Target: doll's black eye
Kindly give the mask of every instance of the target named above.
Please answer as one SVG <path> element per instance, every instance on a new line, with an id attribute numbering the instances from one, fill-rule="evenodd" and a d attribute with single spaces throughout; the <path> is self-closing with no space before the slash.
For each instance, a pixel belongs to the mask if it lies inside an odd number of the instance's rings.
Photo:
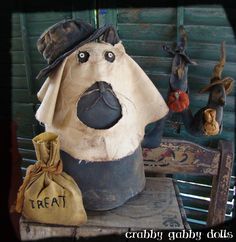
<path id="1" fill-rule="evenodd" d="M 110 51 L 106 51 L 104 57 L 105 55 L 105 59 L 110 62 L 113 62 L 115 59 L 115 54 L 114 53 Z"/>
<path id="2" fill-rule="evenodd" d="M 89 54 L 87 51 L 82 51 L 78 53 L 78 59 L 80 63 L 83 63 L 88 61 L 90 55 Z"/>

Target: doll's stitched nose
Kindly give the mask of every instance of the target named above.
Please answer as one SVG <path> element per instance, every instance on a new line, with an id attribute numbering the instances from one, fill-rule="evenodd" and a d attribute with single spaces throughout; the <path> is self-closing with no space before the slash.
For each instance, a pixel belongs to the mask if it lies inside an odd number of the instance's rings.
<path id="1" fill-rule="evenodd" d="M 88 126 L 97 129 L 107 129 L 115 125 L 119 120 L 122 116 L 122 109 L 118 99 L 111 85 L 106 82 L 102 81 L 98 81 L 95 83 L 85 91 L 78 102 L 77 107 L 77 115 L 80 120 L 81 121 Z"/>

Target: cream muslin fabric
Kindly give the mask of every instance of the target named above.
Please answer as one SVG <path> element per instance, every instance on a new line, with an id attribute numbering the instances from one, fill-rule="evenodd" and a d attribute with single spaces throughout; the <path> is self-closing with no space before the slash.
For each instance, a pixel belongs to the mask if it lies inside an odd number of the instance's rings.
<path id="1" fill-rule="evenodd" d="M 36 118 L 41 122 L 45 124 L 47 130 L 58 134 L 61 141 L 61 149 L 77 159 L 95 161 L 109 161 L 119 159 L 131 154 L 136 150 L 143 138 L 145 126 L 149 123 L 156 121 L 164 117 L 168 112 L 168 108 L 160 93 L 148 77 L 135 61 L 127 54 L 121 42 L 113 45 L 103 42 L 93 42 L 85 45 L 75 51 L 64 60 L 57 69 L 52 72 L 45 82 L 38 94 L 38 98 L 42 103 L 36 114 Z M 104 81 L 111 85 L 113 90 L 121 105 L 122 109 L 122 116 L 115 125 L 108 129 L 94 129 L 87 126 L 78 119 L 77 114 L 77 104 L 80 98 L 87 89 L 97 81 Z M 85 63 L 78 62 L 78 53 L 86 50 L 89 54 L 89 60 Z M 115 61 L 111 63 L 104 59 L 104 54 L 108 51 L 114 52 L 115 57 Z"/>

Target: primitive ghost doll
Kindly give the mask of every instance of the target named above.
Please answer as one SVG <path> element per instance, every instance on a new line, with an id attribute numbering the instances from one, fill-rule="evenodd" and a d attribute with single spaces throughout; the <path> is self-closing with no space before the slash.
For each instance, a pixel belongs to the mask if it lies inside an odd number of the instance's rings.
<path id="1" fill-rule="evenodd" d="M 45 125 L 46 131 L 53 132 L 60 136 L 61 154 L 64 170 L 74 178 L 81 190 L 85 208 L 92 210 L 105 210 L 114 208 L 121 205 L 130 198 L 142 191 L 145 185 L 145 180 L 141 146 L 145 133 L 146 124 L 154 123 L 164 119 L 168 112 L 168 107 L 159 92 L 148 77 L 135 61 L 127 54 L 113 26 L 106 26 L 96 29 L 81 20 L 63 20 L 50 27 L 40 37 L 37 43 L 38 50 L 47 61 L 47 65 L 36 78 L 48 77 L 37 94 L 41 104 L 36 114 L 37 120 Z M 153 133 L 161 133 L 160 129 L 161 125 L 156 125 L 150 134 L 152 146 L 157 146 Z"/>

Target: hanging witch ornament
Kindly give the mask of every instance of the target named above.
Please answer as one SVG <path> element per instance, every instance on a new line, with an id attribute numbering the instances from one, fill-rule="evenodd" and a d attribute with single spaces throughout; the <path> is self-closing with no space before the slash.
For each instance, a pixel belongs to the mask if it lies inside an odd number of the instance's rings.
<path id="1" fill-rule="evenodd" d="M 195 61 L 191 60 L 186 52 L 187 46 L 187 35 L 183 26 L 179 26 L 179 35 L 180 37 L 177 44 L 176 48 L 172 49 L 166 45 L 163 46 L 163 50 L 173 57 L 171 69 L 171 73 L 169 81 L 169 88 L 167 98 L 167 103 L 170 110 L 168 116 L 168 120 L 175 124 L 178 133 L 180 129 L 182 122 L 181 112 L 185 110 L 189 107 L 190 103 L 189 97 L 188 78 L 188 66 L 197 64 Z"/>
<path id="2" fill-rule="evenodd" d="M 221 56 L 219 62 L 215 65 L 210 83 L 199 92 L 202 93 L 209 92 L 209 96 L 207 105 L 199 110 L 195 115 L 193 115 L 190 106 L 189 94 L 188 79 L 188 65 L 191 64 L 196 65 L 196 63 L 189 58 L 186 53 L 187 35 L 182 25 L 179 29 L 180 33 L 180 40 L 175 51 L 166 46 L 162 48 L 173 56 L 172 66 L 172 70 L 169 82 L 169 89 L 167 101 L 170 111 L 170 117 L 174 114 L 178 114 L 187 132 L 195 136 L 210 136 L 219 134 L 222 130 L 223 124 L 223 111 L 226 101 L 226 96 L 233 90 L 233 79 L 230 77 L 226 77 L 222 79 L 221 75 L 226 61 L 225 46 L 223 41 L 221 44 Z"/>
<path id="3" fill-rule="evenodd" d="M 211 136 L 220 134 L 223 128 L 223 113 L 224 107 L 226 103 L 226 98 L 229 93 L 233 90 L 233 78 L 229 77 L 222 78 L 221 75 L 226 61 L 225 46 L 224 41 L 221 44 L 221 56 L 219 62 L 215 65 L 213 70 L 213 74 L 208 85 L 199 91 L 199 93 L 204 93 L 208 92 L 209 94 L 207 105 L 196 112 L 194 116 L 193 115 L 190 108 L 187 109 L 182 112 L 182 119 L 185 127 L 187 131 L 191 134 L 198 136 Z"/>

